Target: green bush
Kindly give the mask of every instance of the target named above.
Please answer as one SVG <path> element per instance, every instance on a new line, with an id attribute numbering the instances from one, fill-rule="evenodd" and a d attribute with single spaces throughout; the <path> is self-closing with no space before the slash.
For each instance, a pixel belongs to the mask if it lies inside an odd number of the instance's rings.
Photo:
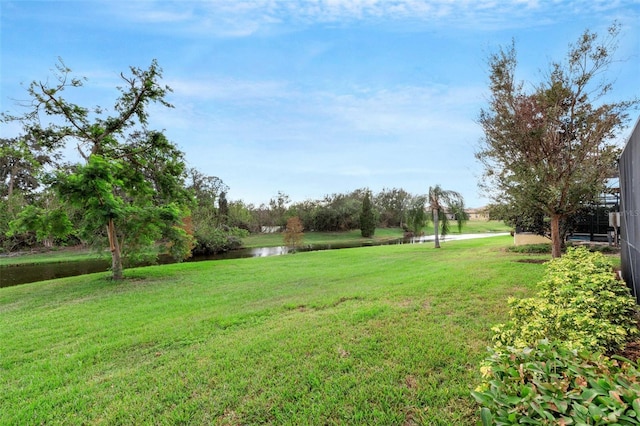
<path id="1" fill-rule="evenodd" d="M 507 248 L 507 251 L 516 253 L 531 254 L 546 254 L 551 253 L 551 243 L 540 243 L 538 244 L 530 244 L 515 246 L 511 246 Z"/>
<path id="2" fill-rule="evenodd" d="M 217 226 L 213 224 L 204 223 L 194 229 L 194 235 L 196 242 L 195 246 L 192 251 L 193 254 L 202 255 L 219 253 L 240 248 L 242 244 L 241 238 L 248 236 L 248 232 L 242 229 L 223 226 Z"/>
<path id="3" fill-rule="evenodd" d="M 484 383 L 471 394 L 481 406 L 481 417 L 483 425 L 533 424 L 548 425 L 598 425 L 603 424 L 640 425 L 640 372 L 635 364 L 628 360 L 618 360 L 569 349 L 564 345 L 543 340 L 533 349 L 503 348 L 492 353 L 481 369 L 484 379 Z"/>
<path id="4" fill-rule="evenodd" d="M 539 283 L 540 290 L 533 298 L 519 299 L 509 299 L 510 311 L 510 322 L 493 327 L 494 341 L 497 346 L 511 346 L 522 348 L 535 345 L 538 340 L 545 339 L 563 341 L 569 348 L 584 349 L 595 351 L 610 351 L 620 349 L 633 337 L 637 335 L 636 304 L 624 282 L 616 280 L 609 260 L 600 253 L 590 253 L 586 248 L 569 248 L 563 257 L 547 263 L 547 276 Z"/>

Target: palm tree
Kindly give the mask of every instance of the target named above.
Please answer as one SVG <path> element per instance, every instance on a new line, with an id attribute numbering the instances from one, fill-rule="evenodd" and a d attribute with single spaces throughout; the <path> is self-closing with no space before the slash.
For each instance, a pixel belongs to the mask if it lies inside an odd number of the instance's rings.
<path id="1" fill-rule="evenodd" d="M 445 236 L 449 231 L 449 225 L 446 213 L 448 211 L 455 214 L 459 229 L 461 231 L 462 224 L 466 217 L 464 213 L 464 201 L 462 195 L 456 191 L 448 190 L 443 190 L 439 184 L 434 187 L 430 187 L 428 197 L 429 208 L 431 211 L 434 224 L 435 248 L 440 248 L 439 235 Z"/>

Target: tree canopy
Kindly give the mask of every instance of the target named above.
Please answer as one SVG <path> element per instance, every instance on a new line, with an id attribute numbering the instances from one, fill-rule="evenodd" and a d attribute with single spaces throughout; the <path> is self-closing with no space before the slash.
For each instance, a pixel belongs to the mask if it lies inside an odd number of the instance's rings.
<path id="1" fill-rule="evenodd" d="M 619 152 L 613 140 L 628 118 L 626 110 L 638 101 L 606 102 L 613 84 L 603 77 L 612 63 L 620 28 L 614 23 L 604 38 L 586 29 L 575 44 L 570 45 L 565 62 L 552 62 L 543 81 L 527 90 L 524 83 L 516 80 L 517 55 L 514 44 L 489 57 L 491 97 L 487 108 L 481 111 L 479 120 L 484 132 L 484 138 L 476 156 L 484 166 L 485 171 L 480 185 L 495 202 L 532 217 L 541 212 L 550 219 L 554 258 L 561 254 L 560 222 L 604 191 L 606 182 L 612 175 Z"/>
<path id="2" fill-rule="evenodd" d="M 50 85 L 49 80 L 32 82 L 27 89 L 32 101 L 24 105 L 29 110 L 22 116 L 3 114 L 3 120 L 16 120 L 22 123 L 25 133 L 41 147 L 50 150 L 59 149 L 68 144 L 74 144 L 85 163 L 58 170 L 48 179 L 62 199 L 81 209 L 84 214 L 81 233 L 85 239 L 101 245 L 107 244 L 112 254 L 112 275 L 115 280 L 123 278 L 123 254 L 131 259 L 149 252 L 159 240 L 166 242 L 165 247 L 177 258 L 188 256 L 191 242 L 183 226 L 183 219 L 190 203 L 190 195 L 184 188 L 185 168 L 183 154 L 159 131 L 148 129 L 148 106 L 153 103 L 171 107 L 164 97 L 172 89 L 161 85 L 162 71 L 154 59 L 148 69 L 131 67 L 128 75 L 121 73 L 122 86 L 117 88 L 120 93 L 111 110 L 115 113 L 111 116 L 101 107 L 88 108 L 69 102 L 63 95 L 63 91 L 82 88 L 86 79 L 75 77 L 61 59 L 57 65 L 54 83 Z"/>
<path id="3" fill-rule="evenodd" d="M 372 205 L 370 192 L 368 190 L 365 194 L 362 204 L 362 209 L 360 215 L 360 224 L 361 236 L 367 238 L 373 237 L 375 233 L 376 223 L 376 215 Z"/>
<path id="4" fill-rule="evenodd" d="M 434 187 L 430 187 L 427 198 L 428 207 L 432 214 L 432 218 L 434 225 L 434 248 L 440 248 L 440 235 L 444 236 L 449 233 L 449 219 L 448 214 L 453 214 L 458 224 L 460 230 L 466 217 L 464 211 L 464 200 L 461 194 L 456 191 L 450 190 L 445 190 L 439 185 L 435 185 Z"/>

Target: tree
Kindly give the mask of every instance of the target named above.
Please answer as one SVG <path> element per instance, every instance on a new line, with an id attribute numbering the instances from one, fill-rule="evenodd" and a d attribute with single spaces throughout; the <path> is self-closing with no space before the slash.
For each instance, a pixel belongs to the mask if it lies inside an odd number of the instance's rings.
<path id="1" fill-rule="evenodd" d="M 35 190 L 41 183 L 41 176 L 45 166 L 54 164 L 59 157 L 48 149 L 40 145 L 35 139 L 24 136 L 8 139 L 0 138 L 0 197 L 4 197 L 11 198 L 15 191 L 20 191 L 25 195 Z"/>
<path id="2" fill-rule="evenodd" d="M 28 205 L 19 213 L 16 219 L 10 222 L 8 236 L 11 237 L 17 233 L 31 231 L 35 232 L 36 239 L 47 247 L 52 247 L 54 239 L 66 237 L 72 232 L 73 226 L 69 218 L 64 210 L 60 208 L 47 210 L 33 205 Z"/>
<path id="3" fill-rule="evenodd" d="M 419 196 L 413 197 L 409 205 L 408 216 L 407 220 L 409 229 L 414 236 L 419 236 L 423 234 L 423 229 L 426 225 L 429 219 L 428 218 L 427 212 L 425 209 L 425 205 L 427 201 L 427 197 L 423 195 Z"/>
<path id="4" fill-rule="evenodd" d="M 303 226 L 301 220 L 296 216 L 288 219 L 287 221 L 286 228 L 284 234 L 284 242 L 285 246 L 290 247 L 295 251 L 302 243 L 304 235 L 303 230 Z"/>
<path id="5" fill-rule="evenodd" d="M 220 195 L 218 202 L 218 212 L 219 222 L 223 225 L 227 223 L 229 215 L 229 206 L 228 201 L 226 197 L 226 192 L 222 191 Z"/>
<path id="6" fill-rule="evenodd" d="M 246 235 L 246 231 L 238 228 L 235 222 L 229 215 L 229 207 L 226 198 L 226 192 L 229 188 L 220 178 L 213 176 L 207 176 L 193 168 L 188 171 L 188 188 L 194 196 L 195 202 L 191 210 L 190 224 L 193 235 L 195 239 L 194 253 L 206 255 L 223 252 L 240 247 L 241 243 L 240 238 Z M 217 200 L 218 208 L 214 207 Z"/>
<path id="7" fill-rule="evenodd" d="M 208 176 L 194 168 L 190 168 L 187 172 L 188 189 L 193 192 L 194 197 L 198 205 L 209 209 L 213 209 L 216 201 L 224 195 L 229 189 L 228 185 L 225 184 L 222 179 L 215 176 Z"/>
<path id="8" fill-rule="evenodd" d="M 447 212 L 464 212 L 464 201 L 462 195 L 455 191 L 449 190 L 444 190 L 438 185 L 429 188 L 428 197 L 427 199 L 432 216 L 434 227 L 435 248 L 440 248 L 439 235 L 446 236 L 449 231 L 449 220 L 447 216 Z M 460 229 L 464 220 L 464 216 L 457 213 L 456 218 Z"/>
<path id="9" fill-rule="evenodd" d="M 369 238 L 374 236 L 376 225 L 376 220 L 375 213 L 372 207 L 371 199 L 369 190 L 365 194 L 362 204 L 362 208 L 360 216 L 360 224 L 361 236 L 365 238 Z"/>
<path id="10" fill-rule="evenodd" d="M 282 191 L 278 191 L 276 198 L 270 199 L 269 204 L 269 209 L 268 213 L 269 217 L 269 226 L 282 226 L 286 225 L 286 217 L 287 207 L 290 202 L 290 197 Z"/>
<path id="11" fill-rule="evenodd" d="M 374 203 L 380 212 L 380 226 L 385 227 L 403 227 L 404 225 L 406 212 L 412 197 L 405 190 L 396 188 L 390 189 L 385 188 L 375 196 L 375 201 Z"/>
<path id="12" fill-rule="evenodd" d="M 535 212 L 541 212 L 549 218 L 553 257 L 561 256 L 561 222 L 583 206 L 593 201 L 606 188 L 606 180 L 612 176 L 619 150 L 612 141 L 629 117 L 625 111 L 639 101 L 603 102 L 605 95 L 609 94 L 613 84 L 602 78 L 613 61 L 620 25 L 614 24 L 609 29 L 607 37 L 600 41 L 597 34 L 585 31 L 576 44 L 570 45 L 565 63 L 552 62 L 546 79 L 529 92 L 525 91 L 523 83 L 516 83 L 515 72 L 517 64 L 515 45 L 489 57 L 491 97 L 488 108 L 481 111 L 479 120 L 484 132 L 484 140 L 476 156 L 486 169 L 480 186 L 498 203 L 508 205 L 530 217 L 536 217 Z"/>
<path id="13" fill-rule="evenodd" d="M 57 171 L 50 182 L 64 200 L 84 210 L 85 218 L 81 232 L 85 238 L 91 238 L 94 242 L 107 241 L 112 257 L 112 278 L 123 279 L 123 254 L 132 258 L 144 253 L 159 240 L 163 240 L 171 254 L 179 258 L 187 256 L 190 250 L 190 241 L 182 225 L 182 220 L 186 215 L 190 197 L 184 187 L 185 169 L 183 155 L 162 133 L 148 129 L 148 108 L 151 103 L 172 107 L 164 98 L 171 88 L 159 84 L 163 72 L 154 59 L 147 70 L 130 67 L 130 75 L 120 74 L 124 85 L 118 88 L 121 94 L 113 108 L 115 115 L 109 117 L 101 107 L 87 108 L 68 102 L 62 95 L 65 90 L 81 88 L 86 80 L 72 77 L 70 69 L 60 60 L 56 67 L 55 83 L 33 81 L 27 90 L 33 101 L 26 105 L 31 110 L 22 116 L 3 115 L 3 120 L 19 120 L 27 133 L 47 149 L 59 149 L 69 142 L 74 143 L 85 163 L 72 166 L 71 172 Z"/>

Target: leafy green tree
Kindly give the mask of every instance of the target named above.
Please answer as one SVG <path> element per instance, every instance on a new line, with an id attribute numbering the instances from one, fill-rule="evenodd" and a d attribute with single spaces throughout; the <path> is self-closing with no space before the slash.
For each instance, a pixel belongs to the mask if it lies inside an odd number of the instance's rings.
<path id="1" fill-rule="evenodd" d="M 66 238 L 74 228 L 66 212 L 61 208 L 47 210 L 33 205 L 28 205 L 18 214 L 16 219 L 12 220 L 9 225 L 9 230 L 7 234 L 10 237 L 18 233 L 31 231 L 35 232 L 37 240 L 42 243 L 47 247 L 52 247 L 55 238 Z"/>
<path id="2" fill-rule="evenodd" d="M 268 226 L 286 226 L 286 214 L 290 201 L 290 197 L 282 191 L 278 191 L 277 196 L 269 201 L 269 213 Z"/>
<path id="3" fill-rule="evenodd" d="M 449 234 L 449 220 L 447 214 L 449 212 L 464 212 L 464 201 L 462 195 L 456 191 L 448 190 L 444 190 L 438 185 L 430 187 L 427 200 L 432 216 L 434 227 L 435 248 L 440 248 L 440 242 L 439 237 Z M 464 216 L 457 215 L 456 219 L 461 229 L 461 224 L 464 220 Z"/>
<path id="4" fill-rule="evenodd" d="M 628 119 L 627 110 L 639 101 L 606 102 L 613 84 L 605 78 L 605 73 L 613 62 L 620 28 L 616 23 L 609 28 L 608 35 L 601 41 L 598 35 L 586 30 L 575 44 L 571 45 L 565 62 L 552 62 L 545 80 L 537 85 L 526 85 L 534 89 L 527 93 L 524 83 L 517 83 L 515 75 L 517 63 L 515 46 L 501 50 L 489 58 L 491 99 L 488 108 L 481 111 L 479 120 L 484 132 L 484 141 L 476 156 L 486 168 L 480 185 L 497 203 L 510 205 L 524 216 L 535 217 L 539 211 L 549 218 L 553 257 L 561 257 L 561 222 L 604 192 L 607 179 L 612 177 L 619 151 L 613 141 Z"/>
<path id="5" fill-rule="evenodd" d="M 407 217 L 408 228 L 414 236 L 418 236 L 422 234 L 424 228 L 428 222 L 429 218 L 426 211 L 425 206 L 427 200 L 427 196 L 415 196 L 410 202 Z"/>
<path id="6" fill-rule="evenodd" d="M 21 191 L 23 194 L 27 195 L 36 190 L 41 183 L 42 173 L 45 166 L 52 165 L 60 158 L 57 155 L 39 144 L 35 139 L 24 136 L 14 138 L 0 138 L 0 197 L 10 197 L 17 191 Z"/>
<path id="7" fill-rule="evenodd" d="M 375 213 L 371 201 L 370 192 L 366 192 L 362 204 L 362 210 L 360 216 L 360 228 L 362 237 L 369 238 L 374 236 L 376 225 L 376 220 Z"/>
<path id="8" fill-rule="evenodd" d="M 198 205 L 209 209 L 215 209 L 215 203 L 230 189 L 219 177 L 206 175 L 194 168 L 190 168 L 187 173 L 187 187 L 193 194 Z"/>
<path id="9" fill-rule="evenodd" d="M 190 227 L 195 239 L 195 246 L 193 250 L 194 254 L 213 254 L 237 248 L 241 245 L 241 239 L 247 232 L 243 229 L 238 228 L 235 221 L 230 218 L 229 208 L 226 198 L 228 187 L 220 178 L 213 176 L 207 176 L 195 169 L 190 169 L 188 173 L 189 189 L 194 196 L 195 202 L 191 210 Z M 216 208 L 216 201 L 219 207 Z"/>
<path id="10" fill-rule="evenodd" d="M 112 277 L 117 280 L 123 278 L 123 255 L 132 259 L 140 256 L 155 246 L 156 241 L 164 241 L 167 249 L 177 258 L 188 257 L 191 243 L 181 221 L 187 214 L 190 196 L 184 188 L 185 169 L 183 155 L 162 133 L 148 130 L 148 109 L 152 102 L 167 107 L 172 107 L 164 98 L 171 88 L 161 85 L 162 71 L 155 60 L 145 69 L 131 67 L 129 75 L 121 74 L 122 86 L 118 88 L 120 95 L 112 109 L 115 114 L 109 117 L 101 107 L 86 108 L 70 102 L 63 97 L 63 91 L 81 88 L 86 80 L 73 77 L 69 68 L 60 59 L 54 83 L 33 81 L 27 90 L 32 99 L 28 106 L 31 110 L 22 116 L 3 115 L 3 120 L 21 120 L 26 133 L 47 149 L 59 149 L 68 142 L 73 143 L 86 163 L 73 166 L 70 173 L 58 171 L 50 181 L 63 199 L 84 211 L 85 217 L 80 234 L 96 243 L 107 244 L 112 254 Z"/>
<path id="11" fill-rule="evenodd" d="M 10 252 L 19 248 L 29 246 L 36 241 L 29 235 L 12 231 L 11 232 L 10 225 L 12 221 L 16 220 L 20 211 L 32 201 L 30 196 L 27 198 L 23 192 L 19 191 L 14 191 L 11 196 L 0 197 L 0 251 L 6 251 Z"/>
<path id="12" fill-rule="evenodd" d="M 390 189 L 385 188 L 375 196 L 374 204 L 380 212 L 379 222 L 381 227 L 403 227 L 406 218 L 405 217 L 411 201 L 411 195 L 407 192 L 405 190 L 396 188 Z"/>
<path id="13" fill-rule="evenodd" d="M 228 203 L 228 212 L 227 223 L 230 227 L 244 230 L 250 232 L 259 232 L 259 225 L 255 220 L 252 211 L 255 208 L 250 204 L 248 205 L 240 200 L 236 201 L 232 201 Z"/>
<path id="14" fill-rule="evenodd" d="M 220 195 L 218 202 L 218 212 L 219 222 L 223 225 L 227 223 L 229 215 L 229 205 L 226 197 L 226 193 L 224 190 Z"/>
<path id="15" fill-rule="evenodd" d="M 303 225 L 304 229 L 311 230 L 318 230 L 316 222 L 316 216 L 318 211 L 321 207 L 320 202 L 316 200 L 306 200 L 293 204 L 289 209 L 289 213 L 290 215 L 299 217 Z"/>

